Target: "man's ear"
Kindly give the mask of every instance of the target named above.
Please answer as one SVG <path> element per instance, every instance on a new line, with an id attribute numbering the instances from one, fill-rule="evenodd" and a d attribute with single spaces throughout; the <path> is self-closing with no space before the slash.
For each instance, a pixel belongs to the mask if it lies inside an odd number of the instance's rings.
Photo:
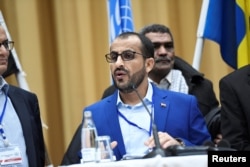
<path id="1" fill-rule="evenodd" d="M 153 69 L 155 61 L 154 62 L 154 58 L 147 58 L 145 63 L 147 64 L 145 64 L 147 73 L 148 73 Z"/>

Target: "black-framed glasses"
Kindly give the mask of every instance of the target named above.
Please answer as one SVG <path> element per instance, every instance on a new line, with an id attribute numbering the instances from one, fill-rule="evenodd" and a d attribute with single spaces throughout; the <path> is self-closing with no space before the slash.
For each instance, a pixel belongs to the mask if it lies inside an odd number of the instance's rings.
<path id="1" fill-rule="evenodd" d="M 14 41 L 10 41 L 7 40 L 3 41 L 1 44 L 0 42 L 0 47 L 3 45 L 4 46 L 6 50 L 12 50 L 14 46 Z"/>
<path id="2" fill-rule="evenodd" d="M 135 54 L 137 54 L 141 55 L 143 54 L 134 51 L 126 50 L 128 51 L 124 51 L 121 53 L 120 54 L 116 52 L 112 52 L 105 55 L 106 59 L 107 62 L 110 63 L 115 63 L 117 60 L 119 55 L 120 57 L 121 55 L 122 60 L 125 61 L 129 61 L 134 59 L 135 58 Z"/>

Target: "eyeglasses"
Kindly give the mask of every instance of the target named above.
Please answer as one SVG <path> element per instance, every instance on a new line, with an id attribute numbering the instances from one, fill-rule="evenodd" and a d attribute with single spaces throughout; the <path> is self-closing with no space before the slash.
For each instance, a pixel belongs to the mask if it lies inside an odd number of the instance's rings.
<path id="1" fill-rule="evenodd" d="M 120 57 L 121 55 L 122 60 L 125 61 L 129 61 L 134 59 L 135 58 L 135 54 L 143 55 L 140 53 L 138 53 L 134 51 L 130 51 L 128 50 L 126 51 L 125 51 L 121 53 L 120 54 L 116 52 L 112 52 L 108 54 L 105 55 L 106 59 L 107 62 L 110 63 L 115 63 L 117 60 L 119 55 Z"/>
<path id="2" fill-rule="evenodd" d="M 7 41 L 2 41 L 4 42 L 0 43 L 0 47 L 3 45 L 4 46 L 6 50 L 12 50 L 14 46 L 14 41 L 10 41 L 6 40 Z"/>

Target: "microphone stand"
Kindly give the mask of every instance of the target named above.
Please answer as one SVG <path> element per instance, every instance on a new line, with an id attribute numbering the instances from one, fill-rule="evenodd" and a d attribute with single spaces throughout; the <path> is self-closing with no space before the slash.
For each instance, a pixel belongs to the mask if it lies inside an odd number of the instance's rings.
<path id="1" fill-rule="evenodd" d="M 155 143 L 155 148 L 154 146 L 153 151 L 150 152 L 143 157 L 144 158 L 151 158 L 156 156 L 159 155 L 162 157 L 166 157 L 165 152 L 162 148 L 159 141 L 158 133 L 157 128 L 155 124 L 156 123 L 152 123 L 152 130 Z"/>
<path id="2" fill-rule="evenodd" d="M 132 85 L 133 90 L 135 91 L 138 97 L 142 103 L 144 107 L 149 115 L 152 123 L 152 128 L 153 136 L 155 144 L 155 146 L 152 151 L 145 155 L 143 158 L 151 158 L 156 156 L 159 155 L 162 157 L 166 157 L 166 155 L 163 149 L 162 148 L 159 140 L 157 127 L 152 117 L 152 115 L 149 110 L 142 98 L 135 87 L 135 85 Z"/>

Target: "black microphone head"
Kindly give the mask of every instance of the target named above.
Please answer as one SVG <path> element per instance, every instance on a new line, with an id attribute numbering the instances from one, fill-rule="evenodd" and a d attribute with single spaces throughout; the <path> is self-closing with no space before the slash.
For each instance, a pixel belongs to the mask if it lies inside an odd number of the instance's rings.
<path id="1" fill-rule="evenodd" d="M 167 149 L 165 149 L 165 152 L 166 156 L 177 156 L 194 155 L 202 155 L 207 154 L 207 151 L 211 151 L 211 148 L 207 146 L 186 146 L 175 145 L 167 147 Z"/>

